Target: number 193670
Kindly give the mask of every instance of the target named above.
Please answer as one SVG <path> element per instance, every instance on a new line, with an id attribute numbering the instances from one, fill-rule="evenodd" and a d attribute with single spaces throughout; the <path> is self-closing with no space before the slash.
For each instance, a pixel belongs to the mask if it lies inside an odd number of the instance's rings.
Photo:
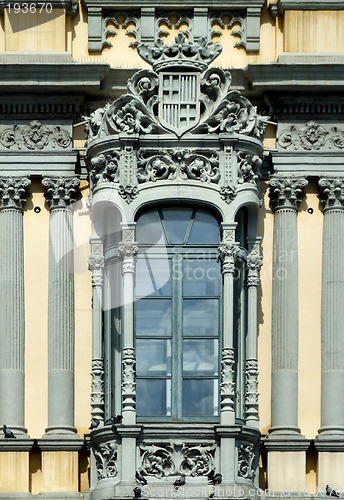
<path id="1" fill-rule="evenodd" d="M 42 14 L 40 13 L 45 12 L 49 14 L 52 12 L 52 4 L 50 3 L 41 2 L 37 3 L 14 3 L 12 4 L 10 3 L 5 6 L 8 8 L 8 13 L 14 12 L 15 14 L 22 13 L 24 14 L 29 13 L 33 14 L 37 13 Z"/>

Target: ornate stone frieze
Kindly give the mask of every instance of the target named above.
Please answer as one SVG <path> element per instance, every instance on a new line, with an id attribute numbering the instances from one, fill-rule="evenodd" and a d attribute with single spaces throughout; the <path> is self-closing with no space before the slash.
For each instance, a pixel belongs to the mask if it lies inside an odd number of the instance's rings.
<path id="1" fill-rule="evenodd" d="M 58 126 L 45 125 L 37 120 L 33 120 L 27 125 L 15 125 L 12 127 L 0 130 L 0 145 L 7 149 L 14 149 L 18 150 L 27 149 L 31 151 L 49 149 L 66 149 L 72 145 L 72 138 L 70 133 Z"/>
<path id="2" fill-rule="evenodd" d="M 91 159 L 91 180 L 94 186 L 99 182 L 103 182 L 105 181 L 115 183 L 119 183 L 119 166 L 120 154 L 119 150 L 114 150 L 110 153 L 102 154 Z"/>
<path id="3" fill-rule="evenodd" d="M 210 472 L 214 471 L 214 461 L 215 443 L 203 445 L 197 444 L 174 443 L 150 444 L 144 442 L 140 444 L 141 458 L 141 464 L 139 469 L 142 474 L 159 478 L 181 474 L 188 476 L 207 476 Z"/>
<path id="4" fill-rule="evenodd" d="M 344 207 L 344 178 L 335 177 L 337 178 L 324 178 L 320 179 L 318 184 L 320 193 L 319 194 L 321 201 L 324 205 L 324 209 L 332 209 L 340 208 L 340 209 Z"/>
<path id="5" fill-rule="evenodd" d="M 222 243 L 218 249 L 218 255 L 220 260 L 222 264 L 222 270 L 223 274 L 228 273 L 234 274 L 235 270 L 235 265 L 236 257 L 239 251 L 239 248 L 237 244 L 232 244 Z"/>
<path id="6" fill-rule="evenodd" d="M 96 461 L 97 472 L 98 480 L 116 477 L 118 472 L 117 467 L 117 447 L 116 443 L 112 442 L 102 443 L 94 448 L 94 453 Z"/>
<path id="7" fill-rule="evenodd" d="M 128 347 L 124 347 L 122 357 L 122 368 L 123 366 L 122 374 L 123 378 L 122 383 L 123 410 L 135 410 L 135 396 L 136 392 L 135 373 L 135 353 L 134 348 Z"/>
<path id="8" fill-rule="evenodd" d="M 104 363 L 103 359 L 92 359 L 92 368 L 91 375 L 92 379 L 91 386 L 91 404 L 92 410 L 91 412 L 92 416 L 103 420 L 104 416 Z"/>
<path id="9" fill-rule="evenodd" d="M 252 443 L 241 443 L 238 449 L 238 476 L 243 478 L 252 480 L 254 475 L 253 465 L 254 457 L 254 453 L 253 449 L 254 447 Z"/>
<path id="10" fill-rule="evenodd" d="M 246 418 L 254 417 L 258 420 L 258 395 L 259 397 L 258 388 L 258 363 L 256 359 L 248 359 L 246 362 L 246 392 L 245 396 L 246 410 Z"/>
<path id="11" fill-rule="evenodd" d="M 15 178 L 11 176 L 7 178 L 0 178 L 0 210 L 6 209 L 13 208 L 21 210 L 26 197 L 30 196 L 28 190 L 32 182 L 27 178 Z"/>
<path id="12" fill-rule="evenodd" d="M 191 179 L 198 180 L 209 183 L 218 183 L 220 178 L 218 153 L 208 150 L 194 151 L 186 149 L 175 149 L 173 150 L 141 151 L 138 158 L 138 167 L 137 174 L 138 182 L 142 183 L 150 181 L 154 182 L 165 179 Z"/>
<path id="13" fill-rule="evenodd" d="M 235 41 L 234 47 L 242 47 L 246 48 L 246 36 L 245 21 L 244 16 L 238 13 L 232 12 L 217 12 L 212 14 L 210 18 L 211 34 L 211 40 L 214 36 L 218 37 L 222 36 L 226 30 L 230 30 L 230 35 L 240 38 L 236 43 Z"/>
<path id="14" fill-rule="evenodd" d="M 221 372 L 221 408 L 227 410 L 234 411 L 235 391 L 235 385 L 234 366 L 235 362 L 234 353 L 234 349 L 230 347 L 226 347 L 222 349 Z"/>
<path id="15" fill-rule="evenodd" d="M 138 196 L 138 190 L 136 186 L 128 185 L 124 186 L 120 184 L 118 191 L 119 195 L 123 198 L 125 202 L 129 204 L 130 203 Z"/>
<path id="16" fill-rule="evenodd" d="M 180 12 L 172 11 L 158 15 L 156 22 L 158 27 L 157 38 L 168 36 L 170 35 L 172 30 L 178 30 L 188 38 L 186 39 L 193 41 L 193 24 L 192 13 L 190 12 L 178 11 Z"/>
<path id="17" fill-rule="evenodd" d="M 78 178 L 72 178 L 60 177 L 58 178 L 45 178 L 42 180 L 42 184 L 45 188 L 45 196 L 49 204 L 51 209 L 58 208 L 65 208 L 77 200 L 78 189 L 80 182 Z"/>
<path id="18" fill-rule="evenodd" d="M 258 156 L 243 152 L 238 152 L 237 156 L 238 166 L 238 183 L 240 184 L 248 182 L 253 184 L 257 182 L 260 176 L 260 172 L 259 170 L 262 164 L 262 160 Z"/>
<path id="19" fill-rule="evenodd" d="M 222 49 L 220 44 L 209 42 L 204 37 L 195 42 L 186 41 L 185 36 L 180 32 L 171 45 L 164 44 L 163 40 L 159 38 L 153 45 L 138 44 L 138 54 L 153 67 L 153 71 L 143 70 L 136 73 L 128 82 L 128 94 L 121 97 L 115 102 L 93 112 L 89 118 L 86 128 L 88 145 L 95 139 L 109 135 L 124 134 L 132 137 L 139 135 L 157 133 L 163 134 L 172 133 L 178 137 L 188 132 L 200 134 L 213 134 L 224 133 L 236 136 L 241 135 L 262 139 L 265 131 L 266 117 L 259 116 L 255 107 L 237 91 L 230 91 L 231 78 L 229 73 L 217 68 L 206 68 L 219 55 Z"/>
<path id="20" fill-rule="evenodd" d="M 272 178 L 270 181 L 270 191 L 269 195 L 271 200 L 271 203 L 275 209 L 282 208 L 290 208 L 295 209 L 297 208 L 297 204 L 301 202 L 303 195 L 303 190 L 308 184 L 307 180 L 303 178 L 279 177 L 281 178 Z"/>
<path id="21" fill-rule="evenodd" d="M 314 120 L 310 120 L 304 125 L 292 125 L 280 131 L 277 138 L 277 145 L 279 150 L 296 151 L 302 152 L 307 151 L 311 152 L 324 151 L 344 151 L 344 129 L 339 129 L 338 127 L 327 124 L 320 124 Z"/>

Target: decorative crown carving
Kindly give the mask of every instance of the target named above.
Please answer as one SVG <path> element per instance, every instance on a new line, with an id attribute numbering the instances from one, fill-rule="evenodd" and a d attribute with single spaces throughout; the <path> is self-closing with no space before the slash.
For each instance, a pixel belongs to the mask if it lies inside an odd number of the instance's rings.
<path id="1" fill-rule="evenodd" d="M 159 71 L 166 68 L 177 67 L 178 69 L 182 66 L 191 68 L 198 71 L 204 71 L 208 66 L 222 51 L 222 46 L 218 43 L 210 42 L 204 37 L 200 38 L 197 42 L 193 43 L 187 42 L 184 34 L 180 33 L 175 37 L 175 42 L 170 45 L 164 44 L 163 40 L 160 38 L 151 46 L 143 43 L 139 45 L 137 49 L 140 56 L 153 67 L 153 71 Z"/>

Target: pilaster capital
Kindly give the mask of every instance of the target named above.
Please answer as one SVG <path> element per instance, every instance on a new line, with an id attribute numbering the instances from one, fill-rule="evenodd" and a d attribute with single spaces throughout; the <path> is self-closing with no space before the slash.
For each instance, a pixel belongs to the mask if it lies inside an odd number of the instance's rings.
<path id="1" fill-rule="evenodd" d="M 269 195 L 271 200 L 271 203 L 275 210 L 282 209 L 291 209 L 296 210 L 298 203 L 300 203 L 304 194 L 303 189 L 307 186 L 308 182 L 305 178 L 278 177 L 270 178 L 270 191 Z"/>
<path id="2" fill-rule="evenodd" d="M 91 238 L 90 242 L 91 250 L 91 254 L 88 261 L 89 269 L 92 273 L 92 286 L 103 286 L 103 272 L 104 264 L 103 245 L 102 241 L 98 239 L 93 239 Z"/>
<path id="3" fill-rule="evenodd" d="M 45 189 L 45 195 L 46 199 L 50 206 L 50 209 L 65 208 L 72 203 L 76 201 L 77 195 L 77 191 L 80 183 L 79 179 L 75 178 L 67 178 L 62 176 L 58 178 L 45 178 L 42 180 L 42 184 Z"/>
<path id="4" fill-rule="evenodd" d="M 344 210 L 344 178 L 340 177 L 335 178 L 321 178 L 318 183 L 319 189 L 319 197 L 321 201 L 324 205 L 324 211 L 337 209 Z"/>
<path id="5" fill-rule="evenodd" d="M 26 197 L 29 196 L 28 188 L 31 186 L 31 181 L 27 177 L 21 178 L 17 178 L 10 176 L 12 177 L 2 178 L 0 180 L 0 210 L 9 209 L 15 209 L 22 210 L 22 206 L 24 202 Z"/>
<path id="6" fill-rule="evenodd" d="M 119 254 L 123 260 L 122 269 L 122 273 L 134 273 L 135 267 L 134 259 L 138 252 L 139 248 L 135 239 L 135 229 L 136 223 L 130 224 L 122 224 L 122 240 L 119 244 L 118 249 Z"/>
<path id="7" fill-rule="evenodd" d="M 249 244 L 249 251 L 247 259 L 247 267 L 248 271 L 247 278 L 247 286 L 258 286 L 259 282 L 259 272 L 263 264 L 262 261 L 262 257 L 260 254 L 260 242 L 261 241 L 257 240 Z"/>
<path id="8" fill-rule="evenodd" d="M 234 275 L 235 269 L 235 263 L 237 255 L 239 251 L 239 247 L 237 243 L 231 244 L 226 244 L 222 243 L 218 248 L 218 257 L 222 264 L 222 270 L 223 274 L 229 273 Z"/>

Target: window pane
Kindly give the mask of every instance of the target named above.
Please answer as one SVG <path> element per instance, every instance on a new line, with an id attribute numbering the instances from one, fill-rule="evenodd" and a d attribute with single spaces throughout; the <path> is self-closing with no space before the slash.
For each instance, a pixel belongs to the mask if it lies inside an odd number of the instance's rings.
<path id="1" fill-rule="evenodd" d="M 170 242 L 176 244 L 180 244 L 184 242 L 186 234 L 190 221 L 193 209 L 189 208 L 166 208 L 162 210 L 162 211 L 168 235 Z"/>
<path id="2" fill-rule="evenodd" d="M 218 299 L 183 299 L 183 329 L 184 335 L 205 335 L 218 336 Z"/>
<path id="3" fill-rule="evenodd" d="M 171 415 L 171 385 L 170 380 L 154 379 L 137 379 L 136 384 L 137 393 L 136 400 L 136 408 L 138 416 L 166 416 Z"/>
<path id="4" fill-rule="evenodd" d="M 171 375 L 171 345 L 170 340 L 158 339 L 136 339 L 136 372 L 138 376 L 143 376 L 147 375 L 154 376 L 159 375 Z"/>
<path id="5" fill-rule="evenodd" d="M 136 238 L 139 243 L 149 243 L 153 244 L 158 243 L 165 244 L 165 239 L 161 223 L 159 214 L 157 210 L 153 210 L 143 213 L 139 218 L 137 222 L 136 233 Z"/>
<path id="6" fill-rule="evenodd" d="M 142 299 L 135 302 L 136 334 L 138 336 L 167 336 L 171 335 L 171 299 L 165 299 L 155 298 L 153 299 Z"/>
<path id="7" fill-rule="evenodd" d="M 219 243 L 219 225 L 217 219 L 211 214 L 202 210 L 197 210 L 195 218 L 190 234 L 187 244 L 198 243 L 203 244 L 212 243 Z"/>
<path id="8" fill-rule="evenodd" d="M 213 379 L 202 379 L 198 380 L 192 379 L 183 379 L 183 399 L 182 408 L 184 416 L 211 416 L 218 415 L 218 398 L 217 381 Z"/>
<path id="9" fill-rule="evenodd" d="M 169 259 L 146 258 L 142 257 L 137 259 L 136 270 L 136 297 L 143 297 L 153 295 L 162 296 L 171 295 L 170 264 L 171 264 Z"/>
<path id="10" fill-rule="evenodd" d="M 218 376 L 218 343 L 217 339 L 190 339 L 186 340 L 183 340 L 183 375 L 211 375 Z"/>
<path id="11" fill-rule="evenodd" d="M 209 296 L 218 294 L 219 282 L 219 263 L 214 259 L 211 260 L 199 257 L 198 259 L 185 259 L 183 265 L 184 266 L 183 271 L 183 292 L 184 296 Z"/>

